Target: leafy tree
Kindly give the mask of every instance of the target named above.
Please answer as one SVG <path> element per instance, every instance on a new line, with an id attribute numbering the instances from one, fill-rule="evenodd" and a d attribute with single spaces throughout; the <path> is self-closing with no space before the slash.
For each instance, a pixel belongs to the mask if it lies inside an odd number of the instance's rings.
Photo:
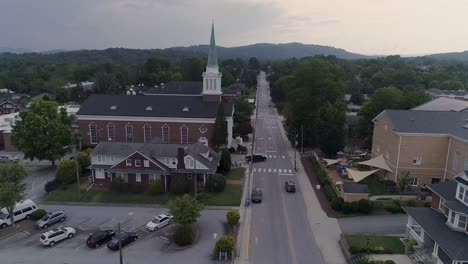
<path id="1" fill-rule="evenodd" d="M 92 149 L 89 148 L 82 151 L 77 154 L 77 159 L 80 169 L 80 173 L 82 174 L 86 169 L 88 167 L 91 165 L 91 153 Z"/>
<path id="2" fill-rule="evenodd" d="M 175 243 L 180 246 L 184 246 L 192 244 L 194 239 L 194 232 L 191 226 L 189 225 L 183 225 L 178 228 L 177 228 L 174 236 L 175 240 Z"/>
<path id="3" fill-rule="evenodd" d="M 231 85 L 235 83 L 236 81 L 233 75 L 229 71 L 222 68 L 221 67 L 222 78 L 221 82 L 222 82 L 223 87 L 226 87 Z"/>
<path id="4" fill-rule="evenodd" d="M 240 215 L 238 210 L 232 209 L 234 210 L 229 210 L 226 214 L 226 216 L 227 220 L 231 227 L 231 231 L 233 232 L 233 227 L 238 224 L 240 219 Z"/>
<path id="5" fill-rule="evenodd" d="M 321 108 L 319 115 L 318 124 L 318 136 L 320 149 L 325 153 L 329 155 L 333 155 L 338 151 L 343 149 L 345 141 L 345 110 L 343 104 L 329 104 Z"/>
<path id="6" fill-rule="evenodd" d="M 227 142 L 227 124 L 223 104 L 220 104 L 218 107 L 217 117 L 216 118 L 214 126 L 214 132 L 212 141 L 216 148 L 218 148 L 223 145 L 228 143 Z"/>
<path id="7" fill-rule="evenodd" d="M 181 63 L 182 80 L 187 81 L 202 81 L 202 74 L 204 70 L 203 64 L 204 64 L 202 60 L 200 58 L 194 57 L 195 58 L 190 58 L 182 60 Z M 223 72 L 223 76 L 224 78 L 224 74 Z"/>
<path id="8" fill-rule="evenodd" d="M 190 190 L 190 184 L 185 174 L 176 174 L 172 176 L 171 181 L 171 192 L 175 194 L 185 194 L 189 192 Z"/>
<path id="9" fill-rule="evenodd" d="M 219 171 L 224 174 L 228 174 L 231 169 L 231 164 L 232 166 L 231 159 L 231 154 L 228 149 L 223 149 L 221 154 L 221 158 L 219 166 Z"/>
<path id="10" fill-rule="evenodd" d="M 222 192 L 225 188 L 226 184 L 226 180 L 224 176 L 219 174 L 214 174 L 216 175 L 211 175 L 208 179 L 206 183 L 207 190 L 210 192 L 214 193 L 218 193 Z"/>
<path id="11" fill-rule="evenodd" d="M 400 193 L 404 193 L 404 192 L 409 185 L 410 179 L 410 172 L 408 171 L 402 176 L 398 177 L 397 182 L 397 183 Z"/>
<path id="12" fill-rule="evenodd" d="M 47 160 L 51 161 L 54 167 L 55 161 L 65 155 L 67 151 L 65 147 L 73 144 L 76 140 L 71 127 L 72 123 L 71 119 L 67 114 L 65 109 L 60 109 L 59 113 L 57 103 L 49 101 L 34 101 L 30 109 L 20 113 L 20 119 L 13 125 L 13 142 L 18 149 L 23 152 L 26 158 L 32 159 Z"/>
<path id="13" fill-rule="evenodd" d="M 0 164 L 0 208 L 6 208 L 10 217 L 11 222 L 14 227 L 15 224 L 13 218 L 13 211 L 16 204 L 17 203 L 24 200 L 26 193 L 26 185 L 24 181 L 27 175 L 26 169 L 21 164 L 17 163 L 11 164 Z"/>
<path id="14" fill-rule="evenodd" d="M 162 184 L 160 180 L 155 180 L 157 181 L 152 182 L 149 187 L 149 193 L 152 195 L 157 195 L 163 193 L 163 188 Z"/>
<path id="15" fill-rule="evenodd" d="M 351 92 L 351 96 L 350 100 L 353 104 L 360 105 L 364 102 L 364 95 L 361 89 L 359 88 L 355 89 L 354 88 Z"/>
<path id="16" fill-rule="evenodd" d="M 104 94 L 108 94 L 112 93 L 117 89 L 117 85 L 115 80 L 115 76 L 112 74 L 104 72 L 99 72 L 95 74 L 94 85 L 94 91 L 95 93 Z"/>
<path id="17" fill-rule="evenodd" d="M 64 160 L 62 161 L 61 161 L 57 168 L 56 173 L 56 180 L 62 184 L 70 184 L 75 182 L 76 180 L 76 162 L 73 160 Z"/>
<path id="18" fill-rule="evenodd" d="M 190 195 L 186 194 L 181 197 L 177 197 L 177 198 L 169 202 L 169 206 L 170 214 L 174 216 L 174 221 L 182 225 L 190 225 L 196 222 L 201 215 L 201 211 L 203 210 L 203 204 L 199 203 L 196 198 Z"/>
<path id="19" fill-rule="evenodd" d="M 216 253 L 221 252 L 231 252 L 234 250 L 236 243 L 234 237 L 233 237 L 229 235 L 224 235 L 216 242 L 215 247 L 215 251 Z"/>
<path id="20" fill-rule="evenodd" d="M 251 69 L 256 70 L 260 70 L 260 64 L 259 60 L 255 57 L 251 57 L 249 60 L 248 64 L 248 68 Z"/>

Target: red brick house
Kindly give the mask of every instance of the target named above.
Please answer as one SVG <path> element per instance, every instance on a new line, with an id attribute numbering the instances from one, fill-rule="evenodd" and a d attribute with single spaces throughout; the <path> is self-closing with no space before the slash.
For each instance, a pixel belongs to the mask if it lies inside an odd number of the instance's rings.
<path id="1" fill-rule="evenodd" d="M 463 172 L 451 180 L 430 185 L 428 188 L 433 192 L 431 208 L 419 208 L 407 207 L 403 208 L 408 215 L 407 235 L 418 242 L 420 254 L 428 261 L 424 263 L 447 264 L 468 264 L 468 179 L 467 172 Z"/>
<path id="2" fill-rule="evenodd" d="M 147 143 L 100 142 L 93 150 L 91 154 L 91 166 L 93 182 L 99 186 L 109 186 L 118 178 L 122 178 L 124 182 L 133 188 L 137 187 L 142 191 L 147 189 L 150 183 L 156 180 L 160 180 L 165 191 L 169 191 L 171 187 L 171 179 L 174 174 L 181 174 L 186 175 L 187 179 L 193 182 L 196 178 L 197 184 L 202 189 L 205 185 L 206 181 L 211 175 L 215 174 L 220 160 L 220 155 L 205 145 L 199 142 L 192 144 L 183 145 L 179 144 L 165 144 L 158 140 Z"/>
<path id="3" fill-rule="evenodd" d="M 86 100 L 76 115 L 82 140 L 82 145 L 94 147 L 100 142 L 104 141 L 113 142 L 145 143 L 149 142 L 154 138 L 160 138 L 164 143 L 189 144 L 199 141 L 209 146 L 214 130 L 214 126 L 219 106 L 224 108 L 227 125 L 227 142 L 230 147 L 232 140 L 232 134 L 234 107 L 232 101 L 225 98 L 221 87 L 221 74 L 218 69 L 214 33 L 214 28 L 212 28 L 208 62 L 206 70 L 203 74 L 203 82 L 172 82 L 160 87 L 154 87 L 153 91 L 146 93 L 122 95 L 93 95 Z"/>

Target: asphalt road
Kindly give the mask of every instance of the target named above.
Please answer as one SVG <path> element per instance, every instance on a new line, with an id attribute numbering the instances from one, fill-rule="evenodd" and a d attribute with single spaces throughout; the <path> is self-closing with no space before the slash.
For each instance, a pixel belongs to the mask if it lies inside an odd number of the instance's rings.
<path id="1" fill-rule="evenodd" d="M 37 263 L 60 264 L 73 264 L 90 263 L 109 264 L 119 263 L 119 253 L 108 250 L 104 245 L 97 249 L 90 249 L 84 244 L 90 233 L 98 229 L 116 229 L 117 223 L 121 222 L 122 230 L 137 232 L 141 238 L 123 249 L 124 263 L 201 263 L 212 263 L 211 255 L 216 239 L 226 231 L 224 210 L 204 210 L 198 222 L 200 233 L 199 240 L 193 247 L 180 251 L 175 252 L 166 250 L 168 243 L 165 239 L 173 230 L 173 226 L 165 227 L 155 232 L 149 232 L 144 229 L 145 224 L 156 215 L 168 211 L 164 208 L 101 207 L 93 206 L 39 206 L 49 210 L 56 209 L 63 209 L 69 216 L 68 220 L 51 228 L 57 227 L 61 225 L 74 227 L 77 231 L 77 235 L 71 239 L 62 241 L 52 248 L 43 247 L 39 242 L 39 237 L 44 230 L 36 230 L 32 228 L 28 228 L 11 236 L 0 239 L 0 264 L 13 264 L 20 263 L 28 264 Z M 21 221 L 19 225 L 27 225 L 28 222 Z M 1 230 L 1 236 L 5 230 Z"/>
<path id="2" fill-rule="evenodd" d="M 258 114 L 256 122 L 255 153 L 261 153 L 267 155 L 266 162 L 253 163 L 253 188 L 257 187 L 263 189 L 263 202 L 259 204 L 252 204 L 252 219 L 251 223 L 249 256 L 251 264 L 275 263 L 280 264 L 323 263 L 320 251 L 316 243 L 306 215 L 306 208 L 299 185 L 296 193 L 286 193 L 284 187 L 285 180 L 296 180 L 292 163 L 293 157 L 289 157 L 287 151 L 288 141 L 282 136 L 280 128 L 281 124 L 276 109 L 271 106 L 269 86 L 262 72 L 259 77 L 259 82 L 257 98 L 258 102 L 257 108 Z"/>
<path id="3" fill-rule="evenodd" d="M 407 224 L 408 216 L 405 214 L 397 214 L 395 215 L 367 216 L 353 217 L 342 218 L 338 219 L 341 229 L 344 234 L 375 234 L 379 235 L 400 234 L 405 234 L 405 225 Z"/>

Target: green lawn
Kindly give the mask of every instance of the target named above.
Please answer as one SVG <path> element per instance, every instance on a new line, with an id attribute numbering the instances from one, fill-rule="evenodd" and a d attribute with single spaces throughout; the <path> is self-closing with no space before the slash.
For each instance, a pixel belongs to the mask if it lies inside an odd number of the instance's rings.
<path id="1" fill-rule="evenodd" d="M 349 246 L 351 253 L 365 253 L 369 250 L 369 253 L 380 254 L 404 254 L 405 252 L 404 244 L 402 242 L 399 237 L 385 236 L 377 236 L 355 235 L 346 235 L 345 238 Z M 367 242 L 369 246 L 367 249 Z"/>
<path id="2" fill-rule="evenodd" d="M 232 169 L 229 174 L 226 175 L 226 178 L 229 180 L 240 180 L 244 177 L 245 169 L 246 168 L 235 168 L 237 169 Z"/>
<path id="3" fill-rule="evenodd" d="M 78 199 L 78 195 L 76 189 L 76 185 L 71 185 L 64 189 L 60 188 L 48 194 L 43 200 L 51 202 L 78 202 L 101 203 L 113 203 L 158 204 L 167 204 L 169 200 L 173 199 L 175 195 L 167 193 L 155 196 L 152 196 L 148 194 L 135 194 L 131 193 L 119 194 L 111 191 L 103 190 L 91 190 L 89 191 L 81 190 L 81 199 Z M 227 185 L 224 191 L 218 194 L 210 194 L 202 195 L 201 201 L 208 206 L 239 206 L 242 193 L 242 185 Z"/>
<path id="4" fill-rule="evenodd" d="M 374 175 L 372 175 L 368 177 L 361 181 L 361 183 L 364 183 L 368 185 L 369 191 L 371 196 L 374 195 L 387 195 L 394 194 L 390 192 L 382 182 L 381 184 L 378 180 L 378 177 Z"/>

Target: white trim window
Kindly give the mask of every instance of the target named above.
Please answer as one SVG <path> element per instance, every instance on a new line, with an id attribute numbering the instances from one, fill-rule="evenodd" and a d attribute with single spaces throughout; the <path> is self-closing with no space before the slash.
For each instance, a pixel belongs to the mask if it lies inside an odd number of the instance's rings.
<path id="1" fill-rule="evenodd" d="M 145 124 L 143 128 L 144 132 L 144 142 L 146 143 L 151 141 L 151 125 L 147 124 Z"/>
<path id="2" fill-rule="evenodd" d="M 413 165 L 421 165 L 423 160 L 423 156 L 422 155 L 418 155 L 414 157 L 413 160 Z"/>
<path id="3" fill-rule="evenodd" d="M 466 228 L 467 220 L 467 216 L 459 214 L 458 217 L 458 222 L 457 227 L 463 230 L 467 229 Z"/>
<path id="4" fill-rule="evenodd" d="M 146 160 L 143 161 L 144 167 L 148 168 L 149 166 L 149 160 L 144 159 Z"/>
<path id="5" fill-rule="evenodd" d="M 126 159 L 126 165 L 127 167 L 131 167 L 132 165 L 132 160 L 130 159 Z"/>
<path id="6" fill-rule="evenodd" d="M 419 178 L 415 177 L 411 177 L 409 180 L 409 186 L 416 187 L 414 186 L 418 186 L 419 180 Z"/>
<path id="7" fill-rule="evenodd" d="M 458 171 L 460 157 L 460 153 L 459 151 L 455 151 L 453 160 L 453 164 L 452 169 L 456 171 L 457 169 Z"/>
<path id="8" fill-rule="evenodd" d="M 188 128 L 185 124 L 181 126 L 180 129 L 181 140 L 181 144 L 188 144 Z"/>
<path id="9" fill-rule="evenodd" d="M 141 174 L 140 173 L 136 173 L 136 182 L 141 182 Z"/>
<path id="10" fill-rule="evenodd" d="M 92 144 L 97 144 L 98 142 L 98 134 L 97 125 L 93 122 L 89 124 L 89 128 L 90 142 Z"/>
<path id="11" fill-rule="evenodd" d="M 141 160 L 137 159 L 135 159 L 135 167 L 141 167 Z"/>
<path id="12" fill-rule="evenodd" d="M 133 142 L 133 126 L 129 123 L 128 124 L 127 123 L 125 127 L 126 135 L 126 142 Z"/>
<path id="13" fill-rule="evenodd" d="M 106 159 L 105 161 L 105 156 L 101 155 L 97 155 L 97 162 L 100 163 L 105 163 Z"/>
<path id="14" fill-rule="evenodd" d="M 165 143 L 170 143 L 170 127 L 166 124 L 164 124 L 161 129 L 162 129 L 162 141 Z"/>
<path id="15" fill-rule="evenodd" d="M 108 141 L 116 141 L 115 136 L 115 125 L 111 123 L 110 122 L 107 126 L 108 137 Z"/>
<path id="16" fill-rule="evenodd" d="M 458 184 L 457 193 L 456 197 L 459 201 L 463 203 L 467 206 L 468 206 L 468 188 L 463 186 L 464 185 Z"/>
<path id="17" fill-rule="evenodd" d="M 458 213 L 459 212 L 450 211 L 449 218 L 448 216 L 447 222 L 452 228 L 464 231 L 466 230 L 467 221 L 468 217 L 465 215 Z"/>

